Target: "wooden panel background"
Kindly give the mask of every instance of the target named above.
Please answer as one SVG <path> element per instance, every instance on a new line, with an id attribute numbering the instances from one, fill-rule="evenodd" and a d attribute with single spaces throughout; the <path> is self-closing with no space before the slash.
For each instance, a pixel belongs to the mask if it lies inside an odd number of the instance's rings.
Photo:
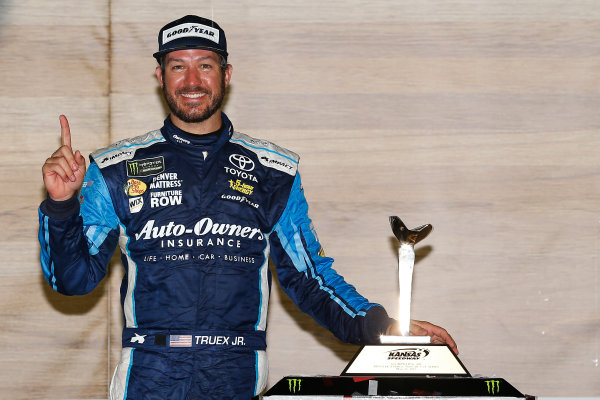
<path id="1" fill-rule="evenodd" d="M 600 112 L 600 3 L 594 0 L 390 1 L 379 0 L 283 1 L 211 1 L 178 5 L 165 1 L 88 0 L 84 1 L 0 1 L 2 139 L 0 211 L 1 330 L 5 338 L 0 345 L 0 398 L 15 399 L 99 399 L 107 397 L 107 385 L 119 353 L 120 317 L 118 287 L 123 268 L 115 257 L 109 278 L 90 295 L 73 299 L 53 293 L 40 278 L 36 209 L 43 196 L 40 167 L 59 142 L 58 114 L 65 113 L 70 117 L 75 146 L 86 153 L 114 141 L 159 127 L 166 115 L 153 74 L 157 32 L 163 24 L 188 12 L 214 17 L 227 32 L 234 73 L 226 111 L 239 131 L 278 142 L 302 155 L 301 171 L 312 217 L 327 254 L 336 258 L 336 268 L 368 298 L 383 304 L 396 315 L 395 251 L 387 216 L 398 215 L 409 225 L 432 223 L 435 231 L 417 249 L 412 316 L 445 325 L 459 343 L 462 361 L 473 374 L 504 377 L 525 393 L 541 396 L 600 396 L 600 182 Z M 357 348 L 343 344 L 298 311 L 277 287 L 272 291 L 269 338 L 270 384 L 286 374 L 338 374 Z"/>

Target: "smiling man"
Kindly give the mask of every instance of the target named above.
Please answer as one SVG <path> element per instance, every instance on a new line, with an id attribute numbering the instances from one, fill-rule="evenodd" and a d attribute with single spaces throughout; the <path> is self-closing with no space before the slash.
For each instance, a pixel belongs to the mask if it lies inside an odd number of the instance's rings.
<path id="1" fill-rule="evenodd" d="M 357 344 L 376 343 L 383 333 L 397 334 L 397 323 L 389 318 L 384 308 L 365 299 L 332 268 L 333 259 L 325 257 L 310 220 L 298 170 L 298 155 L 267 141 L 255 139 L 236 131 L 221 108 L 232 74 L 224 31 L 215 22 L 190 14 L 163 27 L 159 33 L 156 74 L 171 112 L 160 129 L 92 152 L 88 169 L 80 151 L 73 151 L 67 118 L 60 116 L 62 145 L 46 162 L 42 169 L 48 197 L 39 207 L 41 260 L 44 276 L 53 289 L 66 295 L 81 295 L 92 291 L 106 274 L 106 267 L 117 244 L 120 248 L 125 273 L 120 290 L 124 322 L 121 358 L 111 382 L 110 399 L 248 399 L 261 393 L 267 384 L 266 325 L 271 278 L 268 258 L 273 259 L 282 288 L 299 307 L 343 341 Z M 444 329 L 423 321 L 412 321 L 411 334 L 432 336 L 434 342 L 447 343 L 456 350 L 454 341 Z"/>

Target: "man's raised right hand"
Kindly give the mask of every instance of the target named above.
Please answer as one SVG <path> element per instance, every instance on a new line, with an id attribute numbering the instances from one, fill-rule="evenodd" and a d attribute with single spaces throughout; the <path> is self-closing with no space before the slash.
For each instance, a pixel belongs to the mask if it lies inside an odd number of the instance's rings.
<path id="1" fill-rule="evenodd" d="M 51 199 L 58 201 L 62 201 L 70 199 L 82 186 L 86 168 L 85 158 L 81 154 L 79 150 L 73 152 L 71 145 L 71 136 L 68 121 L 64 115 L 60 115 L 59 119 L 61 127 L 61 147 L 54 152 L 50 158 L 48 158 L 42 168 L 43 178 L 46 189 Z"/>

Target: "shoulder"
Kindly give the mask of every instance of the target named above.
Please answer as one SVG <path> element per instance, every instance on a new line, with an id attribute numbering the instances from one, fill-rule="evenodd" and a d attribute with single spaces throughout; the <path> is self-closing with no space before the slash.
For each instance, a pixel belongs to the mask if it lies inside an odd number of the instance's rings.
<path id="1" fill-rule="evenodd" d="M 131 159 L 134 157 L 137 150 L 149 147 L 157 143 L 164 142 L 165 140 L 160 130 L 155 130 L 136 137 L 121 140 L 107 147 L 96 150 L 90 156 L 96 163 L 100 169 Z"/>
<path id="2" fill-rule="evenodd" d="M 264 166 L 284 172 L 291 175 L 295 175 L 298 169 L 299 157 L 296 153 L 263 139 L 258 139 L 236 131 L 235 130 L 230 138 L 230 142 L 240 146 L 256 154 L 258 161 Z"/>

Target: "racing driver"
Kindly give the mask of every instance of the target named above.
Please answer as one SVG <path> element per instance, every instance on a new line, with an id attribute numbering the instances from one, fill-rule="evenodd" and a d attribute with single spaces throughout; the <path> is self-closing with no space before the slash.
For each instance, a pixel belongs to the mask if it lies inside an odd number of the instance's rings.
<path id="1" fill-rule="evenodd" d="M 165 25 L 159 32 L 156 75 L 170 110 L 162 128 L 91 153 L 89 169 L 82 154 L 71 147 L 71 134 L 66 116 L 60 116 L 62 146 L 47 159 L 42 169 L 47 198 L 39 207 L 41 262 L 45 278 L 55 291 L 68 295 L 83 295 L 94 289 L 106 274 L 107 264 L 118 244 L 125 272 L 120 291 L 124 322 L 121 357 L 110 384 L 110 399 L 160 400 L 207 399 L 248 399 L 261 393 L 266 385 L 267 368 L 265 335 L 271 278 L 267 260 L 273 259 L 282 288 L 300 308 L 343 341 L 357 344 L 376 343 L 382 333 L 398 334 L 397 326 L 382 307 L 365 299 L 331 267 L 333 260 L 324 256 L 310 220 L 298 168 L 298 155 L 267 141 L 255 139 L 237 131 L 221 109 L 232 74 L 224 32 L 215 22 L 191 14 Z M 432 336 L 433 342 L 447 343 L 456 351 L 455 343 L 445 329 L 423 321 L 412 321 L 411 334 Z"/>

